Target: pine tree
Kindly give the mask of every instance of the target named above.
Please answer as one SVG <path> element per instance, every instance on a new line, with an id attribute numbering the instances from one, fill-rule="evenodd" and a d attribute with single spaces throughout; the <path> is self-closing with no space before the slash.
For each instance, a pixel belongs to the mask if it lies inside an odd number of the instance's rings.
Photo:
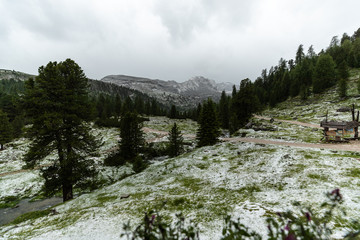
<path id="1" fill-rule="evenodd" d="M 178 117 L 178 113 L 177 112 L 176 107 L 177 106 L 173 105 L 172 104 L 169 116 L 169 118 L 174 119 Z"/>
<path id="2" fill-rule="evenodd" d="M 240 85 L 240 89 L 233 101 L 232 105 L 237 117 L 238 123 L 238 124 L 242 125 L 246 124 L 249 119 L 251 118 L 252 114 L 258 111 L 260 107 L 260 104 L 258 99 L 254 92 L 253 85 L 249 79 L 245 79 L 241 81 Z"/>
<path id="3" fill-rule="evenodd" d="M 19 114 L 21 115 L 16 116 L 14 120 L 11 123 L 13 131 L 13 137 L 16 138 L 20 137 L 23 133 L 23 128 L 25 125 L 25 120 L 23 114 Z"/>
<path id="4" fill-rule="evenodd" d="M 4 113 L 0 108 L 0 150 L 2 150 L 4 149 L 4 145 L 12 140 L 12 128 L 6 113 Z"/>
<path id="5" fill-rule="evenodd" d="M 115 112 L 116 116 L 120 116 L 121 115 L 122 103 L 121 99 L 119 95 L 120 94 L 116 94 L 115 101 Z"/>
<path id="6" fill-rule="evenodd" d="M 320 93 L 324 91 L 325 89 L 335 85 L 336 81 L 336 78 L 335 63 L 330 55 L 326 54 L 324 54 L 319 57 L 314 70 L 313 89 L 313 93 Z"/>
<path id="7" fill-rule="evenodd" d="M 219 117 L 221 125 L 221 127 L 225 129 L 229 129 L 229 122 L 230 116 L 229 107 L 229 99 L 226 95 L 225 91 L 222 91 L 221 100 L 220 98 L 219 107 Z"/>
<path id="8" fill-rule="evenodd" d="M 141 114 L 144 113 L 145 110 L 144 111 L 144 107 L 145 109 L 143 99 L 139 96 L 136 96 L 134 102 L 134 107 L 137 113 Z"/>
<path id="9" fill-rule="evenodd" d="M 343 61 L 338 67 L 338 72 L 340 80 L 341 79 L 347 80 L 349 77 L 349 73 L 348 66 L 346 62 L 347 61 Z"/>
<path id="10" fill-rule="evenodd" d="M 160 111 L 160 110 L 157 102 L 154 98 L 151 102 L 150 115 L 157 116 L 158 116 Z"/>
<path id="11" fill-rule="evenodd" d="M 195 115 L 197 115 L 195 117 L 197 122 L 199 123 L 201 111 L 202 111 L 202 107 L 201 103 L 199 103 L 196 109 Z"/>
<path id="12" fill-rule="evenodd" d="M 305 101 L 306 100 L 308 99 L 309 92 L 308 87 L 304 84 L 302 84 L 300 88 L 300 94 L 299 92 L 301 100 Z"/>
<path id="13" fill-rule="evenodd" d="M 99 143 L 90 133 L 90 127 L 85 121 L 91 117 L 89 110 L 91 108 L 88 98 L 88 82 L 86 77 L 81 68 L 72 59 L 68 59 L 63 62 L 50 62 L 45 66 L 39 67 L 39 73 L 35 80 L 29 79 L 26 83 L 26 92 L 24 98 L 26 114 L 32 120 L 32 124 L 29 133 L 33 141 L 28 152 L 24 157 L 28 167 L 32 167 L 39 162 L 51 154 L 55 153 L 55 158 L 50 166 L 42 172 L 45 179 L 45 184 L 44 189 L 46 194 L 51 195 L 62 189 L 63 201 L 69 200 L 73 198 L 73 187 L 85 188 L 88 187 L 89 180 L 96 176 L 95 163 L 87 157 L 94 153 L 99 145 Z"/>
<path id="14" fill-rule="evenodd" d="M 213 145 L 218 142 L 218 138 L 220 135 L 220 129 L 219 124 L 217 119 L 217 115 L 215 109 L 215 105 L 211 99 L 210 98 L 205 102 L 204 102 L 202 106 L 202 110 L 199 117 L 199 125 L 200 125 L 197 131 L 196 140 L 197 138 L 197 146 L 200 147 L 209 145 Z"/>
<path id="15" fill-rule="evenodd" d="M 347 96 L 347 82 L 346 80 L 342 78 L 338 83 L 338 94 L 340 98 L 343 98 Z"/>
<path id="16" fill-rule="evenodd" d="M 176 123 L 175 122 L 170 132 L 169 133 L 168 139 L 169 141 L 168 152 L 170 157 L 174 157 L 180 155 L 183 151 L 183 137 L 180 130 L 178 128 Z"/>
<path id="17" fill-rule="evenodd" d="M 142 149 L 145 143 L 142 130 L 141 121 L 137 114 L 132 112 L 127 112 L 122 118 L 120 124 L 120 136 L 121 140 L 120 145 L 120 154 L 124 159 L 129 161 L 133 160 Z"/>
<path id="18" fill-rule="evenodd" d="M 97 117 L 101 118 L 105 117 L 106 114 L 104 113 L 105 111 L 105 100 L 106 102 L 104 94 L 100 94 L 98 98 L 97 99 L 96 103 Z"/>
<path id="19" fill-rule="evenodd" d="M 232 92 L 232 98 L 234 98 L 235 97 L 237 93 L 236 87 L 237 86 L 233 85 Z"/>
<path id="20" fill-rule="evenodd" d="M 134 158 L 133 163 L 133 167 L 132 167 L 135 173 L 139 173 L 144 170 L 147 166 L 147 162 L 143 160 L 143 158 L 139 155 L 138 155 Z"/>
<path id="21" fill-rule="evenodd" d="M 125 100 L 122 107 L 122 114 L 126 114 L 128 112 L 133 112 L 134 110 L 134 104 L 130 97 L 128 95 Z"/>
<path id="22" fill-rule="evenodd" d="M 234 112 L 230 115 L 229 126 L 229 131 L 231 135 L 235 133 L 239 128 L 240 123 L 239 125 L 238 119 L 235 113 Z"/>
<path id="23" fill-rule="evenodd" d="M 299 46 L 296 53 L 295 62 L 296 65 L 301 64 L 303 60 L 305 57 L 305 55 L 303 51 L 303 46 L 302 44 L 300 45 Z"/>

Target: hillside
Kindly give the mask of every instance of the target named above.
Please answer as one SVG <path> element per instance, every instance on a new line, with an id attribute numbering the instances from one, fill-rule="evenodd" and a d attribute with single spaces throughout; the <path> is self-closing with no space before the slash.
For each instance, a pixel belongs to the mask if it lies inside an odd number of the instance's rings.
<path id="1" fill-rule="evenodd" d="M 34 77 L 34 75 L 29 74 L 12 70 L 10 70 L 0 69 L 0 80 L 10 80 L 10 79 L 22 81 L 28 80 L 29 79 L 27 78 Z"/>
<path id="2" fill-rule="evenodd" d="M 337 97 L 336 87 L 329 89 L 325 94 L 312 96 L 305 102 L 296 97 L 263 112 L 261 117 L 252 118 L 253 128 L 240 130 L 237 137 L 226 139 L 214 146 L 199 148 L 175 158 L 168 158 L 153 161 L 150 167 L 138 174 L 133 174 L 129 165 L 120 168 L 102 167 L 103 158 L 117 145 L 118 137 L 116 129 L 94 129 L 98 136 L 102 136 L 105 143 L 100 150 L 101 157 L 97 158 L 101 175 L 106 183 L 103 187 L 95 191 L 81 194 L 76 199 L 54 207 L 56 214 L 47 214 L 32 218 L 28 217 L 16 223 L 0 227 L 0 239 L 16 238 L 23 239 L 119 239 L 124 224 L 130 221 L 133 228 L 141 221 L 144 212 L 151 209 L 158 209 L 165 203 L 160 211 L 169 222 L 174 218 L 176 213 L 182 212 L 186 218 L 198 223 L 201 239 L 220 239 L 224 215 L 229 214 L 235 219 L 240 217 L 243 223 L 265 236 L 267 231 L 265 220 L 268 216 L 276 216 L 276 213 L 288 210 L 296 211 L 294 200 L 318 210 L 325 199 L 325 193 L 339 187 L 345 199 L 343 206 L 347 213 L 346 217 L 339 214 L 332 223 L 334 229 L 333 238 L 340 238 L 353 219 L 358 219 L 360 212 L 360 199 L 357 192 L 360 185 L 360 172 L 359 167 L 360 149 L 358 141 L 343 146 L 356 146 L 357 151 L 343 151 L 340 144 L 319 144 L 323 132 L 317 127 L 327 111 L 330 119 L 350 120 L 350 113 L 340 113 L 335 110 L 354 103 L 358 109 L 358 94 L 355 87 L 359 71 L 352 72 L 347 99 L 342 100 Z M 39 170 L 14 172 L 22 168 L 21 158 L 28 146 L 29 140 L 20 139 L 8 145 L 6 150 L 0 152 L 0 198 L 3 204 L 5 197 L 22 198 L 33 198 L 38 194 L 42 180 L 39 176 Z M 188 142 L 192 142 L 197 128 L 196 123 L 189 120 L 171 120 L 163 117 L 155 117 L 145 124 L 147 141 L 158 142 L 166 140 L 166 132 L 170 130 L 172 123 L 176 121 Z M 264 117 L 272 117 L 276 120 L 272 123 Z M 314 125 L 299 124 L 290 120 Z M 128 198 L 122 197 L 129 194 Z"/>

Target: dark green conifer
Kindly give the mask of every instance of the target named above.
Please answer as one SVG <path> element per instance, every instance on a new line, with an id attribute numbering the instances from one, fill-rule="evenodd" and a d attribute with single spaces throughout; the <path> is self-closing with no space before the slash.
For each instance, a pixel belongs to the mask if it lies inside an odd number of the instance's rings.
<path id="1" fill-rule="evenodd" d="M 347 80 L 346 80 L 342 78 L 342 79 L 339 80 L 338 85 L 338 94 L 340 98 L 343 98 L 347 96 Z"/>
<path id="2" fill-rule="evenodd" d="M 243 125 L 247 123 L 251 117 L 253 113 L 257 112 L 260 108 L 260 104 L 258 99 L 254 92 L 253 85 L 249 79 L 245 79 L 241 81 L 241 82 L 239 91 L 236 96 L 233 100 L 232 106 L 236 114 L 238 122 L 238 124 Z"/>
<path id="3" fill-rule="evenodd" d="M 226 95 L 225 91 L 222 91 L 221 100 L 220 98 L 219 107 L 219 117 L 221 125 L 221 127 L 225 129 L 229 129 L 230 112 L 229 103 L 230 100 L 229 99 Z"/>
<path id="4" fill-rule="evenodd" d="M 28 167 L 32 167 L 39 162 L 48 156 L 54 154 L 51 166 L 43 170 L 43 176 L 45 179 L 45 184 L 44 189 L 46 194 L 51 195 L 61 190 L 63 195 L 63 202 L 73 198 L 73 187 L 86 188 L 88 183 L 96 175 L 95 165 L 93 161 L 87 157 L 94 154 L 99 144 L 91 134 L 89 124 L 85 122 L 91 117 L 91 107 L 88 98 L 88 80 L 80 67 L 71 58 L 63 62 L 50 62 L 45 66 L 39 67 L 39 73 L 35 80 L 29 79 L 26 83 L 26 92 L 24 98 L 26 114 L 32 120 L 32 124 L 29 130 L 29 134 L 33 141 L 28 152 L 24 157 Z"/>
<path id="5" fill-rule="evenodd" d="M 326 89 L 336 84 L 336 78 L 335 63 L 333 59 L 330 55 L 326 54 L 322 54 L 318 59 L 314 70 L 313 89 L 313 93 L 320 93 L 322 92 Z"/>
<path id="6" fill-rule="evenodd" d="M 176 106 L 174 105 L 172 105 L 170 111 L 169 118 L 174 119 L 178 117 L 178 112 L 177 114 Z"/>
<path id="7" fill-rule="evenodd" d="M 12 140 L 12 127 L 10 123 L 6 113 L 4 113 L 0 108 L 0 150 L 2 150 L 4 149 L 4 145 Z"/>
<path id="8" fill-rule="evenodd" d="M 137 114 L 133 112 L 128 112 L 121 118 L 120 127 L 120 136 L 121 140 L 120 145 L 120 153 L 122 157 L 126 160 L 130 161 L 134 159 L 142 150 L 145 143 L 142 130 L 142 124 L 141 120 Z"/>
<path id="9" fill-rule="evenodd" d="M 170 157 L 174 157 L 180 155 L 183 151 L 183 140 L 184 140 L 180 130 L 178 128 L 176 123 L 175 122 L 170 132 L 169 131 L 168 141 L 169 139 L 168 153 Z"/>
<path id="10" fill-rule="evenodd" d="M 217 119 L 217 116 L 214 103 L 210 98 L 205 102 L 204 102 L 202 106 L 202 110 L 199 117 L 199 128 L 198 128 L 196 137 L 197 141 L 197 146 L 200 147 L 209 145 L 213 145 L 218 142 L 218 139 L 220 135 L 220 128 L 219 123 Z"/>

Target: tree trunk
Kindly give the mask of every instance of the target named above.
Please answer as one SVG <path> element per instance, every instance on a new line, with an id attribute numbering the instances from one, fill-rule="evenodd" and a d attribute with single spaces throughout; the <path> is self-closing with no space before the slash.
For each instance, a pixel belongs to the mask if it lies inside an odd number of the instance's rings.
<path id="1" fill-rule="evenodd" d="M 71 163 L 69 165 L 68 160 L 69 159 L 64 159 L 68 157 L 69 156 L 65 156 L 63 147 L 62 140 L 59 134 L 58 133 L 56 137 L 57 141 L 57 147 L 60 165 L 60 177 L 62 182 L 63 202 L 73 199 L 73 188 L 72 183 L 70 179 L 71 179 L 72 168 Z"/>
<path id="2" fill-rule="evenodd" d="M 64 181 L 62 186 L 63 196 L 63 202 L 73 199 L 73 187 L 71 183 L 67 182 Z"/>
<path id="3" fill-rule="evenodd" d="M 63 191 L 63 202 L 73 199 L 73 180 L 72 182 L 73 174 L 73 168 L 72 153 L 72 149 L 70 144 L 72 140 L 70 134 L 67 134 L 69 135 L 65 138 L 67 139 L 66 160 L 64 165 L 63 174 L 64 172 L 63 183 L 63 187 L 62 185 Z"/>
<path id="4" fill-rule="evenodd" d="M 0 144 L 0 150 L 4 150 L 3 144 Z"/>

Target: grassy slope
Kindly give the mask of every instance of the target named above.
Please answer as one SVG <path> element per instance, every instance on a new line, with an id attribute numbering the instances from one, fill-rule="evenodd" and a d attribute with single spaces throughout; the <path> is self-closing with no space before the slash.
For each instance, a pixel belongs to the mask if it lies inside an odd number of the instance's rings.
<path id="1" fill-rule="evenodd" d="M 178 157 L 154 163 L 142 173 L 131 176 L 94 192 L 82 195 L 74 200 L 56 207 L 59 214 L 36 218 L 18 223 L 16 227 L 12 225 L 0 227 L 0 238 L 67 239 L 118 239 L 123 225 L 130 219 L 133 225 L 139 222 L 144 211 L 151 209 L 159 209 L 165 203 L 161 211 L 170 222 L 177 212 L 183 212 L 186 217 L 198 223 L 201 229 L 202 239 L 217 239 L 221 234 L 224 214 L 231 214 L 234 218 L 241 217 L 245 224 L 265 234 L 266 230 L 265 219 L 276 212 L 294 208 L 292 203 L 297 200 L 317 209 L 325 198 L 324 193 L 339 186 L 345 198 L 344 208 L 349 211 L 346 219 L 338 218 L 334 223 L 338 235 L 350 219 L 356 219 L 360 212 L 360 195 L 356 192 L 360 185 L 359 155 L 347 152 L 338 152 L 326 150 L 307 149 L 247 143 L 220 143 L 215 146 L 202 148 Z M 342 101 L 337 100 L 334 88 L 324 95 L 309 99 L 309 104 L 304 105 L 296 98 L 280 105 L 275 109 L 265 111 L 264 115 L 290 119 L 296 117 L 299 121 L 318 123 L 328 108 L 330 116 L 335 116 L 337 108 L 357 102 L 355 97 Z M 321 134 L 310 129 L 282 123 L 274 123 L 278 132 L 257 132 L 246 130 L 251 137 L 274 138 L 303 142 L 317 142 Z M 163 118 L 155 118 L 147 126 L 158 130 L 167 131 L 171 128 L 171 121 Z M 106 138 L 107 144 L 102 148 L 103 153 L 116 145 L 116 134 L 104 129 L 100 131 Z M 181 127 L 185 134 L 194 134 L 196 129 L 191 121 L 181 121 Z M 37 176 L 35 180 L 26 180 L 25 175 L 18 174 L 19 182 L 25 186 L 41 181 Z M 127 168 L 117 171 L 109 168 L 103 171 L 104 176 L 111 173 L 113 178 L 120 177 Z M 0 155 L 0 170 L 17 168 L 1 157 L 5 150 Z M 7 184 L 7 177 L 0 177 L 0 188 Z M 121 199 L 122 194 L 130 194 L 129 198 Z M 351 86 L 350 95 L 355 95 L 354 87 Z M 19 159 L 20 153 L 13 158 Z M 335 100 L 335 104 L 327 103 Z M 23 146 L 19 141 L 18 146 Z"/>

